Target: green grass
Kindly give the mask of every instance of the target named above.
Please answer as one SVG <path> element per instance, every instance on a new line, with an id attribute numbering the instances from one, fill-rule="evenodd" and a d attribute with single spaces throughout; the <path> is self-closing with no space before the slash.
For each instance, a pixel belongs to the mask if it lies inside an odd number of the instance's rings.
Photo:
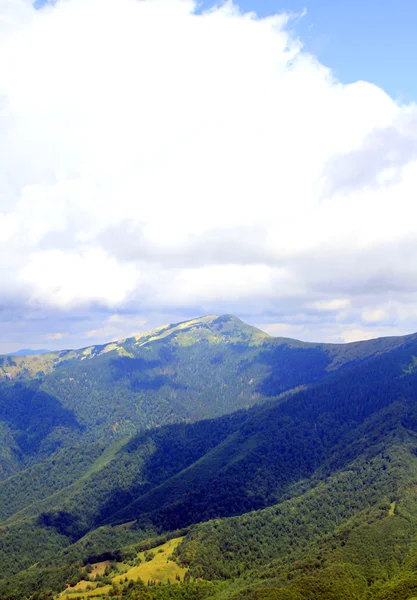
<path id="1" fill-rule="evenodd" d="M 183 581 L 187 569 L 178 565 L 172 558 L 172 554 L 178 546 L 183 540 L 183 537 L 178 537 L 170 540 L 163 544 L 151 549 L 150 551 L 154 555 L 152 559 L 147 561 L 145 552 L 141 552 L 137 555 L 141 562 L 138 566 L 129 568 L 123 573 L 112 578 L 112 583 L 123 583 L 127 580 L 135 581 L 142 580 L 145 584 L 149 581 L 164 584 L 170 583 L 173 584 L 179 583 L 177 576 Z M 81 580 L 75 587 L 68 588 L 56 597 L 62 597 L 61 594 L 68 596 L 76 596 L 81 594 L 82 596 L 95 597 L 102 596 L 109 592 L 111 588 L 109 584 L 102 586 L 98 585 L 93 581 Z M 108 561 L 91 564 L 93 570 L 90 576 L 102 575 L 110 562 Z M 125 570 L 127 566 L 123 563 L 116 563 L 118 570 Z M 87 590 L 88 586 L 97 586 L 93 589 Z"/>
<path id="2" fill-rule="evenodd" d="M 70 588 L 61 593 L 56 596 L 56 598 L 69 597 L 80 597 L 78 596 L 87 597 L 97 597 L 101 598 L 111 590 L 111 585 L 107 585 L 102 587 L 94 589 L 87 591 L 81 589 Z"/>
<path id="3" fill-rule="evenodd" d="M 142 562 L 137 566 L 130 569 L 125 573 L 115 577 L 113 581 L 118 582 L 123 582 L 126 577 L 130 580 L 136 581 L 140 578 L 145 584 L 150 580 L 167 584 L 168 580 L 172 583 L 177 583 L 176 576 L 179 576 L 183 581 L 187 569 L 180 566 L 172 560 L 172 554 L 184 538 L 175 538 L 151 550 L 154 555 L 151 561 L 146 561 L 144 551 L 138 555 Z"/>
<path id="4" fill-rule="evenodd" d="M 391 503 L 390 504 L 390 508 L 388 514 L 389 516 L 393 516 L 395 513 L 396 502 L 395 501 Z"/>

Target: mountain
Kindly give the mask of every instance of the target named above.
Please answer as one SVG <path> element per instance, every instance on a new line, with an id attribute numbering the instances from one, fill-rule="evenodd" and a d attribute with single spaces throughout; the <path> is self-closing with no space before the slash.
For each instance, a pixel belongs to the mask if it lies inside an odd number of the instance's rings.
<path id="1" fill-rule="evenodd" d="M 6 378 L 1 387 L 2 414 L 9 437 L 3 447 L 16 462 L 8 468 L 16 473 L 0 482 L 0 598 L 44 598 L 68 588 L 69 598 L 80 596 L 142 598 L 236 598 L 306 600 L 310 598 L 409 599 L 417 595 L 417 369 L 417 335 L 382 339 L 346 345 L 312 344 L 268 336 L 230 316 L 215 316 L 169 326 L 130 340 L 50 356 L 43 374 L 30 376 L 29 362 L 11 364 L 6 356 L 3 365 L 15 367 L 11 380 Z M 137 428 L 107 429 L 117 410 Z M 151 424 L 164 399 L 170 399 L 171 412 L 159 413 L 157 428 Z M 177 585 L 145 585 L 154 581 L 167 581 L 169 572 Z M 161 385 L 154 380 L 166 376 Z"/>
<path id="2" fill-rule="evenodd" d="M 12 356 L 19 356 L 38 355 L 50 353 L 50 351 L 46 349 L 40 349 L 36 350 L 30 349 L 21 349 L 19 350 L 14 352 L 9 355 Z"/>
<path id="3" fill-rule="evenodd" d="M 329 344 L 310 344 L 283 338 L 274 338 L 230 315 L 205 317 L 173 325 L 167 325 L 135 337 L 104 345 L 32 356 L 0 356 L 0 480 L 51 455 L 60 449 L 79 443 L 102 441 L 107 444 L 132 435 L 140 429 L 184 421 L 188 422 L 215 417 L 264 402 L 294 388 L 316 382 L 333 372 L 408 343 L 409 337 L 389 338 L 345 345 Z"/>
<path id="4" fill-rule="evenodd" d="M 70 446 L 81 440 L 86 443 L 103 440 L 107 443 L 133 434 L 140 428 L 219 415 L 258 402 L 261 395 L 254 389 L 262 371 L 268 370 L 254 360 L 268 336 L 232 317 L 205 317 L 175 325 L 162 327 L 146 334 L 105 345 L 36 356 L 0 357 L 0 404 L 3 432 L 0 444 L 1 462 L 3 477 L 50 455 L 61 447 Z"/>

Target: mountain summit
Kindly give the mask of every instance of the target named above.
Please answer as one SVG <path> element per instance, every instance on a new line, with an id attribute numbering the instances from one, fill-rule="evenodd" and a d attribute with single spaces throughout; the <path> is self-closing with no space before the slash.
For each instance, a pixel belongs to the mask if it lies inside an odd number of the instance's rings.
<path id="1" fill-rule="evenodd" d="M 75 350 L 67 350 L 51 352 L 21 351 L 0 357 L 0 376 L 9 378 L 35 376 L 40 372 L 48 373 L 64 361 L 75 360 L 87 360 L 105 355 L 134 357 L 143 346 L 153 343 L 162 342 L 179 346 L 188 346 L 204 341 L 214 344 L 219 343 L 245 343 L 249 345 L 258 345 L 269 339 L 274 339 L 259 329 L 249 325 L 232 315 L 210 315 L 174 324 L 168 324 L 132 337 L 100 345 L 94 345 Z"/>

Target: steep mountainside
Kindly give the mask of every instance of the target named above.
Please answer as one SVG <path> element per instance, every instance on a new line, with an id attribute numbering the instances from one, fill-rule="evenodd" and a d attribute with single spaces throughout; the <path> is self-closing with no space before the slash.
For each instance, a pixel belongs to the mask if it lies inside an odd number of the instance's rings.
<path id="1" fill-rule="evenodd" d="M 101 346 L 36 356 L 0 356 L 0 480 L 63 449 L 79 443 L 90 444 L 101 441 L 110 444 L 134 434 L 140 429 L 178 422 L 211 418 L 264 402 L 294 388 L 319 381 L 340 369 L 413 342 L 414 336 L 381 339 L 347 345 L 309 344 L 282 338 L 273 338 L 233 316 L 210 316 L 174 325 L 168 325 L 146 334 Z"/>
<path id="2" fill-rule="evenodd" d="M 238 386 L 245 376 L 246 385 L 254 388 L 265 403 L 213 419 L 172 424 L 143 431 L 125 439 L 115 436 L 112 443 L 90 434 L 89 425 L 67 421 L 69 408 L 62 400 L 56 416 L 62 428 L 72 429 L 77 445 L 65 447 L 0 483 L 0 598 L 22 598 L 52 590 L 59 593 L 70 580 L 75 590 L 69 596 L 76 597 L 77 581 L 89 577 L 84 565 L 108 559 L 113 562 L 106 579 L 90 582 L 98 599 L 111 592 L 113 597 L 142 598 L 269 598 L 306 600 L 311 598 L 408 599 L 417 594 L 417 496 L 417 336 L 372 341 L 348 346 L 305 345 L 297 342 L 277 340 L 257 334 L 245 342 L 217 341 L 213 345 L 222 358 L 211 362 L 212 343 L 194 341 L 195 333 L 184 324 L 180 328 L 193 342 L 172 350 L 171 345 L 178 344 L 177 332 L 149 342 L 150 360 L 159 360 L 164 343 L 174 354 L 190 348 L 188 372 L 185 358 L 175 364 L 176 378 L 189 376 L 194 390 L 199 389 L 194 370 L 202 369 L 202 384 L 219 377 L 211 392 Z M 143 572 L 153 573 L 154 553 L 147 556 L 148 568 L 135 571 L 144 549 L 158 547 L 170 537 L 176 538 L 172 572 L 185 574 L 188 582 L 171 588 L 128 583 L 122 590 L 123 570 L 134 580 Z M 204 340 L 215 327 L 242 327 L 231 317 L 212 318 L 202 326 Z M 46 407 L 54 396 L 41 389 L 31 402 Z M 19 385 L 25 392 L 35 383 L 5 383 L 9 395 Z M 30 428 L 30 418 L 24 427 L 29 440 L 35 440 L 39 432 Z M 103 356 L 90 361 L 99 374 Z M 206 372 L 197 352 L 208 357 Z M 18 438 L 19 448 L 30 442 Z M 138 373 L 131 371 L 130 383 Z M 217 370 L 227 362 L 227 370 Z"/>

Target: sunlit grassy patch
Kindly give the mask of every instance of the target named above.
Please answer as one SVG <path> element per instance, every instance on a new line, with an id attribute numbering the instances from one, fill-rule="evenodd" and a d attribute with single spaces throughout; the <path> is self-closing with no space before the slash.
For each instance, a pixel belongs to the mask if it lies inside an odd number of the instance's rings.
<path id="1" fill-rule="evenodd" d="M 145 584 L 151 580 L 156 582 L 167 583 L 168 579 L 172 583 L 178 582 L 177 575 L 182 581 L 187 570 L 181 567 L 171 559 L 171 555 L 183 538 L 176 538 L 170 540 L 164 544 L 149 551 L 154 555 L 152 559 L 147 561 L 144 552 L 139 553 L 139 557 L 142 562 L 137 566 L 130 569 L 125 573 L 115 577 L 113 581 L 118 582 L 125 581 L 125 577 L 129 580 L 136 580 L 141 579 Z"/>

